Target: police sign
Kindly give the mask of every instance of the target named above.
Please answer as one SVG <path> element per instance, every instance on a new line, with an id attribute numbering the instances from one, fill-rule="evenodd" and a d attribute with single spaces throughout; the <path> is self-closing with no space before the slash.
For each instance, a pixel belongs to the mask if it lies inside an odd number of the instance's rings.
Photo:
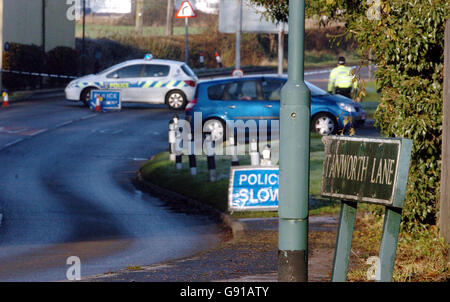
<path id="1" fill-rule="evenodd" d="M 92 92 L 91 90 L 91 95 L 90 104 L 91 108 L 95 108 L 96 106 L 97 99 L 99 99 L 100 103 L 100 107 L 102 111 L 119 110 L 121 110 L 121 98 L 120 91 L 100 90 L 93 90 Z"/>
<path id="2" fill-rule="evenodd" d="M 260 167 L 243 166 L 239 167 L 231 167 L 229 190 L 229 211 L 275 211 L 278 209 L 279 197 L 278 178 L 279 179 L 279 167 Z"/>

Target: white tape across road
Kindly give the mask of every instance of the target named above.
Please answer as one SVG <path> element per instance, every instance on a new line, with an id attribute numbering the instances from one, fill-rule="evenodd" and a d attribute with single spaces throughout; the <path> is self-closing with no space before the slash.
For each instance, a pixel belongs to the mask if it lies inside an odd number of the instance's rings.
<path id="1" fill-rule="evenodd" d="M 60 75 L 43 73 L 29 72 L 20 71 L 10 70 L 1 69 L 0 71 L 2 72 L 16 74 L 22 75 L 39 76 L 44 77 L 59 78 L 74 79 L 79 78 L 76 76 Z"/>

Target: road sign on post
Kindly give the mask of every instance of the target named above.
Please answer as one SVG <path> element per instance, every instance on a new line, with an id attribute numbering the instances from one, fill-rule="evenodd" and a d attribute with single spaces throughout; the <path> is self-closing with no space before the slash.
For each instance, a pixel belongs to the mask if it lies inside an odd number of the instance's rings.
<path id="1" fill-rule="evenodd" d="M 282 90 L 280 114 L 280 177 L 279 181 L 280 191 L 279 213 L 278 272 L 278 280 L 284 282 L 306 282 L 308 278 L 308 231 L 309 174 L 310 118 L 310 92 L 304 81 L 304 42 L 305 20 L 305 0 L 289 1 L 289 45 L 288 58 L 289 62 L 288 75 L 288 80 Z"/>
<path id="2" fill-rule="evenodd" d="M 92 90 L 91 93 L 90 105 L 91 109 L 95 109 L 97 105 L 95 101 L 100 100 L 99 108 L 102 112 L 111 111 L 116 111 L 121 110 L 121 95 L 120 91 L 95 90 Z"/>
<path id="3" fill-rule="evenodd" d="M 229 205 L 228 207 L 230 211 L 275 211 L 278 209 L 279 195 L 278 183 L 279 171 L 278 167 L 272 166 L 261 167 L 247 166 L 242 166 L 238 167 L 231 167 L 230 175 L 229 194 Z"/>
<path id="4" fill-rule="evenodd" d="M 324 137 L 325 143 L 325 158 L 323 166 L 321 195 L 325 197 L 329 197 L 342 200 L 341 210 L 332 275 L 332 281 L 346 281 L 354 224 L 356 216 L 357 203 L 362 202 L 378 204 L 385 206 L 385 214 L 383 231 L 376 274 L 376 281 L 391 281 L 401 220 L 401 211 L 403 207 L 407 184 L 412 146 L 412 141 L 407 139 L 380 139 L 338 136 Z"/>
<path id="5" fill-rule="evenodd" d="M 184 18 L 185 20 L 185 63 L 188 64 L 189 62 L 189 46 L 188 40 L 189 24 L 188 19 L 197 17 L 197 15 L 189 1 L 183 1 L 179 9 L 176 14 L 176 18 Z"/>

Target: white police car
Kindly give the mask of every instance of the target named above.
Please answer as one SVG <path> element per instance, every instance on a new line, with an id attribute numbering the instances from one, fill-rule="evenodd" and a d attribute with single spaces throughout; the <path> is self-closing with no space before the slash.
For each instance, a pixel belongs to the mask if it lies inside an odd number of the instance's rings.
<path id="1" fill-rule="evenodd" d="M 195 92 L 198 79 L 194 72 L 185 63 L 176 61 L 156 59 L 153 59 L 151 55 L 146 55 L 144 59 L 130 60 L 111 67 L 97 74 L 89 75 L 71 81 L 65 90 L 66 99 L 73 101 L 80 101 L 88 106 L 91 90 L 106 89 L 121 90 L 121 102 L 140 102 L 154 104 L 166 104 L 173 109 L 183 109 L 189 101 L 193 99 Z"/>

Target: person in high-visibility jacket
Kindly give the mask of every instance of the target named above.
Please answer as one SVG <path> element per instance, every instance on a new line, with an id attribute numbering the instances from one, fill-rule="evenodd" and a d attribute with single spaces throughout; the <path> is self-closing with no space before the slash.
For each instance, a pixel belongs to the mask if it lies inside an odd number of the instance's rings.
<path id="1" fill-rule="evenodd" d="M 338 61 L 338 66 L 331 71 L 329 79 L 328 88 L 328 93 L 333 93 L 333 87 L 334 89 L 334 93 L 342 95 L 351 98 L 352 90 L 357 88 L 357 80 L 354 81 L 354 76 L 352 68 L 345 66 L 345 57 L 340 57 Z"/>

